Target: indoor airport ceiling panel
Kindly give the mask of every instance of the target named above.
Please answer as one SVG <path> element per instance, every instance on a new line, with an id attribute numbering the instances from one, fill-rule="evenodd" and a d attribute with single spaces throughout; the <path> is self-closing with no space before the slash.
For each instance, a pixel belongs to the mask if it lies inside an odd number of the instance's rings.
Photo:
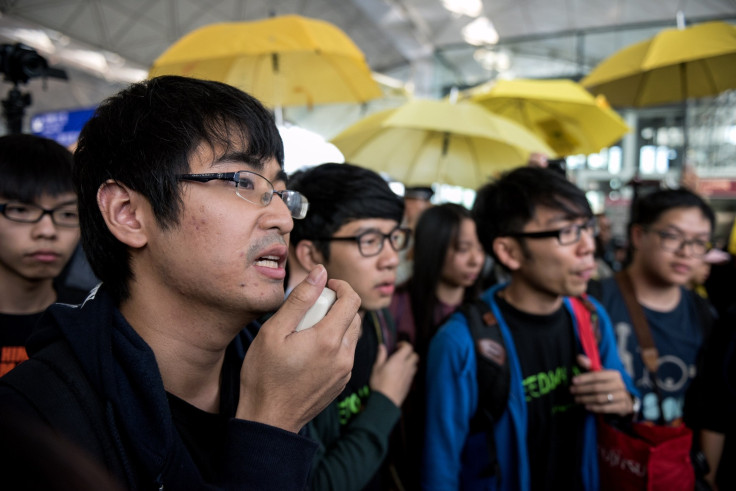
<path id="1" fill-rule="evenodd" d="M 53 81 L 49 88 L 69 87 L 60 94 L 34 94 L 33 111 L 42 111 L 41 102 L 55 101 L 55 108 L 72 107 L 89 99 L 85 94 L 109 93 L 132 80 L 116 73 L 145 73 L 156 58 L 178 39 L 195 29 L 211 23 L 262 19 L 272 15 L 296 14 L 328 21 L 342 29 L 361 49 L 373 71 L 391 76 L 400 84 L 414 87 L 417 95 L 434 97 L 451 85 L 470 85 L 501 76 L 579 78 L 604 58 L 620 48 L 652 36 L 662 29 L 676 26 L 677 11 L 683 12 L 686 23 L 723 19 L 736 24 L 736 0 L 218 0 L 0 0 L 0 42 L 26 42 L 17 36 L 6 36 L 7 32 L 21 29 L 46 31 L 51 43 L 65 43 L 70 39 L 83 50 L 99 50 L 109 59 L 96 74 L 88 70 L 89 77 L 79 77 L 77 71 L 88 68 L 67 63 L 51 49 L 44 51 L 34 45 L 53 65 L 59 64 L 73 76 L 70 83 Z M 462 31 L 485 16 L 499 35 L 498 43 L 479 46 L 468 44 Z M 125 66 L 114 74 L 110 69 L 116 54 Z M 498 69 L 506 56 L 511 66 L 506 73 Z M 99 90 L 89 88 L 95 76 L 100 82 Z M 454 13 L 449 10 L 461 10 L 467 14 Z M 28 87 L 40 85 L 35 79 Z"/>

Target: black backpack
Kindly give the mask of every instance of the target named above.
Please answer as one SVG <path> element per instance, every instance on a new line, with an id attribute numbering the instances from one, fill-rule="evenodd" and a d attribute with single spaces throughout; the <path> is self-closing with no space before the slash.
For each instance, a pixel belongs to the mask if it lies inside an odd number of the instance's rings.
<path id="1" fill-rule="evenodd" d="M 496 318 L 487 303 L 479 299 L 464 303 L 458 310 L 467 318 L 467 325 L 472 337 L 476 354 L 476 369 L 479 401 L 477 410 L 470 423 L 470 434 L 485 432 L 488 451 L 488 464 L 481 474 L 486 477 L 495 477 L 500 481 L 500 469 L 498 463 L 494 434 L 494 424 L 506 409 L 510 386 L 510 372 L 506 349 Z"/>
<path id="2" fill-rule="evenodd" d="M 470 423 L 470 434 L 485 433 L 488 452 L 488 463 L 481 473 L 483 477 L 495 477 L 500 485 L 501 476 L 494 436 L 494 425 L 506 409 L 510 387 L 510 371 L 506 347 L 496 318 L 487 303 L 479 299 L 474 299 L 461 305 L 458 309 L 467 319 L 467 325 L 472 337 L 476 356 L 476 373 L 479 401 L 477 410 Z M 574 309 L 579 312 L 585 311 L 592 316 L 598 316 L 595 307 L 586 297 L 572 299 L 580 303 L 580 308 Z M 596 343 L 600 341 L 597 323 L 591 316 Z M 580 319 L 577 311 L 574 315 Z"/>

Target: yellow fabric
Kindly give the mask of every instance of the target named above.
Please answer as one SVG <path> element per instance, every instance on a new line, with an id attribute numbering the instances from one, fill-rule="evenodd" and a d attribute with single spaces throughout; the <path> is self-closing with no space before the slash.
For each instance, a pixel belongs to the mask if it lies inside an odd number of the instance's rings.
<path id="1" fill-rule="evenodd" d="M 736 221 L 732 226 L 729 241 L 728 248 L 728 252 L 732 255 L 736 255 Z"/>
<path id="2" fill-rule="evenodd" d="M 196 30 L 183 37 L 166 50 L 154 63 L 148 76 L 177 75 L 220 81 L 237 87 L 253 95 L 269 107 L 321 104 L 343 102 L 364 102 L 381 96 L 380 88 L 373 79 L 363 54 L 347 35 L 332 24 L 295 15 L 289 15 L 251 22 L 223 23 L 209 25 Z"/>
<path id="3" fill-rule="evenodd" d="M 682 101 L 686 99 L 716 95 L 726 90 L 736 88 L 736 25 L 716 21 L 696 25 L 683 29 L 668 29 L 662 31 L 649 40 L 634 44 L 619 51 L 600 63 L 580 83 L 592 92 L 605 95 L 613 106 L 644 106 Z"/>
<path id="4" fill-rule="evenodd" d="M 595 153 L 617 141 L 628 132 L 629 128 L 620 116 L 607 105 L 605 99 L 597 99 L 579 84 L 570 80 L 537 80 L 518 79 L 514 80 L 500 80 L 492 85 L 479 87 L 470 91 L 470 98 L 494 113 L 511 119 L 524 126 L 544 140 L 555 152 L 549 156 L 563 156 Z"/>
<path id="5" fill-rule="evenodd" d="M 475 189 L 500 171 L 525 164 L 531 152 L 552 153 L 552 149 L 525 128 L 507 119 L 492 114 L 476 104 L 466 101 L 455 104 L 449 102 L 417 99 L 409 102 L 398 108 L 386 110 L 373 114 L 354 124 L 332 139 L 348 161 L 385 173 L 409 186 L 442 183 Z"/>

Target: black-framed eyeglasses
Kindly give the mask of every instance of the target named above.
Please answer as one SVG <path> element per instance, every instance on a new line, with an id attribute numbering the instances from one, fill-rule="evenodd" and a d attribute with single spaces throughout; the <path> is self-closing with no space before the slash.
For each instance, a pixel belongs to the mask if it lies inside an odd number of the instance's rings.
<path id="1" fill-rule="evenodd" d="M 587 230 L 591 232 L 593 236 L 597 236 L 599 232 L 598 223 L 594 216 L 582 223 L 572 224 L 562 228 L 554 230 L 534 232 L 522 232 L 509 234 L 510 237 L 537 239 L 556 237 L 560 245 L 570 245 L 576 243 L 580 240 L 582 230 Z"/>
<path id="2" fill-rule="evenodd" d="M 223 173 L 188 174 L 176 175 L 177 179 L 181 180 L 201 182 L 208 182 L 212 180 L 220 180 L 236 182 L 236 194 L 243 199 L 251 203 L 265 207 L 270 203 L 274 194 L 278 195 L 286 204 L 294 219 L 302 219 L 306 216 L 309 205 L 307 198 L 297 191 L 288 190 L 276 191 L 272 183 L 265 177 L 254 172 L 242 170 L 237 172 Z"/>
<path id="3" fill-rule="evenodd" d="M 338 237 L 316 238 L 313 240 L 328 241 L 353 241 L 357 242 L 360 254 L 365 257 L 377 256 L 383 249 L 384 243 L 387 239 L 396 253 L 408 247 L 411 230 L 407 228 L 397 227 L 387 234 L 381 232 L 376 230 L 369 230 L 355 236 L 345 237 Z"/>
<path id="4" fill-rule="evenodd" d="M 52 209 L 43 208 L 33 204 L 18 202 L 7 202 L 0 205 L 0 213 L 6 218 L 14 222 L 27 223 L 38 223 L 47 213 L 51 218 L 53 223 L 58 226 L 65 227 L 79 227 L 79 216 L 76 202 L 72 202 L 64 203 Z"/>
<path id="5" fill-rule="evenodd" d="M 660 246 L 663 250 L 670 252 L 676 252 L 680 250 L 685 246 L 689 246 L 692 256 L 697 257 L 703 257 L 712 247 L 712 243 L 708 240 L 704 240 L 696 238 L 688 239 L 682 234 L 674 231 L 647 229 L 658 235 Z"/>

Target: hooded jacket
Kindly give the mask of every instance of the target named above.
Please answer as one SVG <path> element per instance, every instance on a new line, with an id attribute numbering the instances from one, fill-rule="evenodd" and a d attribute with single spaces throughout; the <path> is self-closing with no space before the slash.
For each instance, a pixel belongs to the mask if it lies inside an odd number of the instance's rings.
<path id="1" fill-rule="evenodd" d="M 487 477 L 483 472 L 488 456 L 485 433 L 470 434 L 470 422 L 478 407 L 478 387 L 474 344 L 464 316 L 456 312 L 432 339 L 428 356 L 426 437 L 422 483 L 425 490 L 516 491 L 527 491 L 531 488 L 527 443 L 527 411 L 520 363 L 511 332 L 502 315 L 495 298 L 495 293 L 507 286 L 503 284 L 494 286 L 480 297 L 488 304 L 497 320 L 506 347 L 510 371 L 510 390 L 506 409 L 493 429 L 502 479 L 500 485 L 495 477 Z M 619 371 L 628 391 L 632 394 L 638 395 L 617 354 L 613 330 L 608 316 L 598 302 L 589 297 L 599 314 L 601 338 L 598 346 L 602 363 L 605 368 Z M 584 489 L 597 490 L 599 486 L 594 413 L 585 415 L 581 475 Z M 569 298 L 565 296 L 563 303 L 571 315 L 575 334 L 579 342 L 577 322 Z"/>
<path id="2" fill-rule="evenodd" d="M 298 435 L 269 425 L 232 418 L 228 421 L 226 449 L 223 454 L 222 471 L 216 484 L 205 482 L 175 427 L 164 387 L 153 351 L 126 321 L 103 286 L 93 290 L 83 304 L 75 306 L 57 304 L 49 308 L 36 333 L 29 341 L 27 348 L 30 358 L 0 379 L 0 403 L 12 406 L 37 417 L 72 440 L 93 456 L 128 489 L 304 489 L 317 443 Z M 235 339 L 229 348 L 244 354 L 248 341 L 243 333 Z"/>

